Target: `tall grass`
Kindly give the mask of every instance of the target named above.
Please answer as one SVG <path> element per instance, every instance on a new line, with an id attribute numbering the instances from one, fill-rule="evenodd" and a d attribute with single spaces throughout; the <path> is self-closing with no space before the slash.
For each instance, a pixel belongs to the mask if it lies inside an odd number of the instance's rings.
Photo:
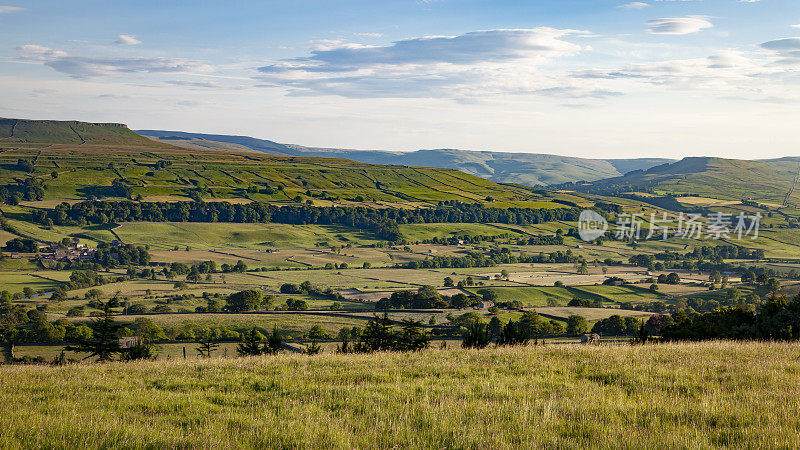
<path id="1" fill-rule="evenodd" d="M 800 447 L 800 347 L 793 344 L 719 342 L 715 343 L 601 347 L 561 346 L 467 350 L 426 351 L 418 354 L 322 355 L 314 357 L 291 355 L 228 360 L 139 362 L 133 364 L 79 365 L 61 367 L 13 366 L 0 368 L 0 402 L 0 447 L 229 447 L 444 448 L 618 447 L 625 448 Z"/>

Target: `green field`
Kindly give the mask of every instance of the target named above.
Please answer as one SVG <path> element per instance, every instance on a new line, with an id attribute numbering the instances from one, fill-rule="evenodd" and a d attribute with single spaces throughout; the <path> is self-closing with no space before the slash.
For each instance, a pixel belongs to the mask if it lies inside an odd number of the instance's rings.
<path id="1" fill-rule="evenodd" d="M 798 400 L 800 364 L 795 344 L 717 343 L 645 346 L 560 346 L 490 349 L 479 351 L 449 350 L 407 354 L 385 353 L 362 355 L 285 356 L 185 362 L 178 360 L 60 367 L 17 366 L 0 369 L 0 400 L 9 407 L 0 418 L 2 447 L 73 447 L 114 447 L 427 448 L 714 448 L 795 448 L 800 446 Z"/>

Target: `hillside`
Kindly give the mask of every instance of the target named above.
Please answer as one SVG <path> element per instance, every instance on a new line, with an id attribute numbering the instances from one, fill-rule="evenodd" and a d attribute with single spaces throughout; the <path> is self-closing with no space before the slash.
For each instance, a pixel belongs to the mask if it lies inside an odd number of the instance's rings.
<path id="1" fill-rule="evenodd" d="M 132 131 L 126 125 L 113 123 L 92 123 L 73 121 L 29 120 L 0 118 L 0 145 L 17 144 L 70 144 L 81 145 L 85 144 L 108 145 L 116 144 L 154 147 L 158 145 Z"/>
<path id="2" fill-rule="evenodd" d="M 533 186 L 540 186 L 579 181 L 591 181 L 620 176 L 632 170 L 647 169 L 673 160 L 659 158 L 619 159 L 606 160 L 577 158 L 546 154 L 526 153 L 509 153 L 447 149 L 422 150 L 411 152 L 395 152 L 372 150 L 355 150 L 331 148 L 316 148 L 280 143 L 243 136 L 232 136 L 153 130 L 139 130 L 138 133 L 166 143 L 193 148 L 228 150 L 233 146 L 238 149 L 244 148 L 272 154 L 300 156 L 334 157 L 375 164 L 410 165 L 454 169 L 500 183 L 515 183 Z"/>
<path id="3" fill-rule="evenodd" d="M 282 156 L 226 151 L 187 149 L 153 141 L 136 134 L 123 125 L 3 119 L 0 143 L 0 184 L 5 186 L 5 195 L 18 197 L 19 201 L 46 200 L 52 205 L 59 201 L 111 197 L 141 198 L 151 201 L 169 201 L 202 198 L 208 201 L 223 200 L 242 202 L 294 203 L 312 201 L 317 205 L 423 206 L 447 200 L 483 202 L 489 197 L 500 206 L 561 207 L 522 187 L 502 186 L 478 177 L 452 170 L 393 165 L 375 165 L 333 158 Z M 42 182 L 39 188 L 23 180 L 30 175 Z"/>
<path id="4" fill-rule="evenodd" d="M 573 188 L 579 191 L 612 195 L 627 192 L 641 192 L 657 194 L 672 194 L 676 196 L 699 196 L 734 201 L 745 199 L 781 204 L 789 191 L 798 173 L 800 158 L 785 158 L 770 160 L 738 160 L 710 157 L 688 157 L 677 162 L 659 165 L 646 170 L 630 172 L 624 176 L 588 183 L 560 186 L 566 188 Z M 800 198 L 796 189 L 789 199 L 791 203 L 800 203 Z"/>

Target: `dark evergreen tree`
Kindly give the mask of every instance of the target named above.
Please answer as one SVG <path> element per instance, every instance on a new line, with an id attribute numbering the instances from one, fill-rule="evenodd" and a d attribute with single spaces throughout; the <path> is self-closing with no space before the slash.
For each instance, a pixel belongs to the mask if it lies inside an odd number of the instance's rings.
<path id="1" fill-rule="evenodd" d="M 111 361 L 115 355 L 120 354 L 122 350 L 119 340 L 119 332 L 122 326 L 114 320 L 112 308 L 119 305 L 113 299 L 106 302 L 97 301 L 96 306 L 102 310 L 102 314 L 89 325 L 93 332 L 91 339 L 79 338 L 75 345 L 67 346 L 66 350 L 82 353 L 90 353 L 85 359 L 91 358 L 96 356 L 99 362 Z"/>

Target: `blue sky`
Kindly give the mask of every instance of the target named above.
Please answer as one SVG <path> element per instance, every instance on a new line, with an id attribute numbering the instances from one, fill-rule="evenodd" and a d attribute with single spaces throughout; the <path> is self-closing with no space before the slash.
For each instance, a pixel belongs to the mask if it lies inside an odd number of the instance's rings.
<path id="1" fill-rule="evenodd" d="M 547 153 L 587 157 L 611 157 L 712 155 L 745 158 L 800 155 L 800 8 L 798 0 L 607 1 L 603 0 L 505 1 L 501 0 L 313 1 L 138 2 L 0 0 L 0 116 L 123 122 L 135 129 L 162 129 L 247 135 L 301 145 L 394 150 L 441 148 Z"/>

